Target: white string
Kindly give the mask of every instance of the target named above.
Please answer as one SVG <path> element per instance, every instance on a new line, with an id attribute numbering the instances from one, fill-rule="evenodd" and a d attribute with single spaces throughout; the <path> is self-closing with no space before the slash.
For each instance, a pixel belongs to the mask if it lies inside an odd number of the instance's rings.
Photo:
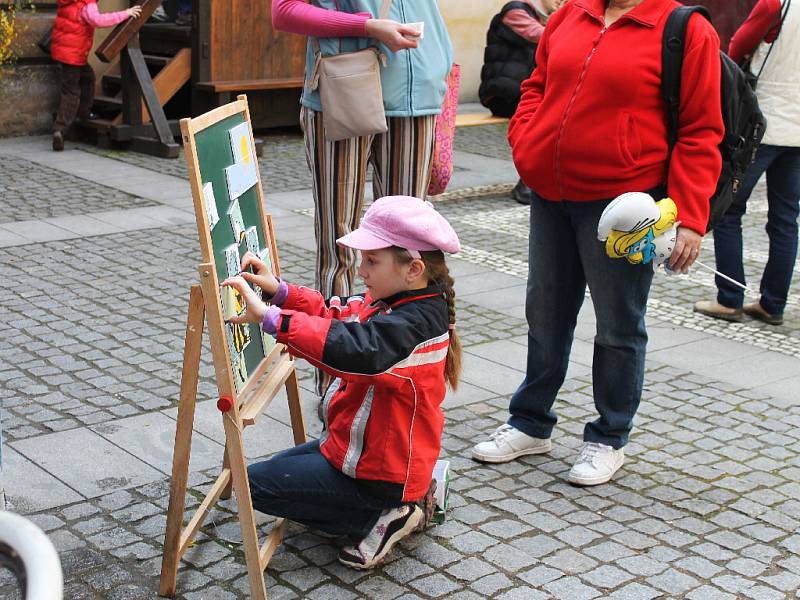
<path id="1" fill-rule="evenodd" d="M 753 291 L 749 287 L 726 275 L 720 272 L 705 264 L 698 260 L 695 260 L 693 263 L 708 270 L 726 280 L 741 288 L 746 291 L 753 293 Z"/>

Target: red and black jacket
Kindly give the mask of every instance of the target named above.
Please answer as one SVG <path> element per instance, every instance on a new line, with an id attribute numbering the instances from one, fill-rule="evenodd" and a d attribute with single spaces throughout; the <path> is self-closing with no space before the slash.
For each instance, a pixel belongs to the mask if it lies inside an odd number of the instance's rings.
<path id="1" fill-rule="evenodd" d="M 330 463 L 347 475 L 363 482 L 382 495 L 404 502 L 417 500 L 426 494 L 440 450 L 444 417 L 440 406 L 445 396 L 445 360 L 449 344 L 448 309 L 444 292 L 439 286 L 403 292 L 375 302 L 367 295 L 341 299 L 335 296 L 326 302 L 318 291 L 290 285 L 278 325 L 277 339 L 288 346 L 290 352 L 337 378 L 326 393 L 324 408 L 326 427 L 320 440 L 322 453 Z"/>

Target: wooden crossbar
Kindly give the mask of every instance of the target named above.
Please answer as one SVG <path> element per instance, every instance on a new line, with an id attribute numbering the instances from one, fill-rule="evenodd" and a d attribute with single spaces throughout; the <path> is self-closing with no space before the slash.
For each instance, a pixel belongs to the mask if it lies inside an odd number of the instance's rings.
<path id="1" fill-rule="evenodd" d="M 231 470 L 228 468 L 224 468 L 208 493 L 180 536 L 180 541 L 178 547 L 178 559 L 180 560 L 187 549 L 193 540 L 197 532 L 204 522 L 212 507 L 217 503 L 223 491 L 227 486 L 231 478 Z"/>

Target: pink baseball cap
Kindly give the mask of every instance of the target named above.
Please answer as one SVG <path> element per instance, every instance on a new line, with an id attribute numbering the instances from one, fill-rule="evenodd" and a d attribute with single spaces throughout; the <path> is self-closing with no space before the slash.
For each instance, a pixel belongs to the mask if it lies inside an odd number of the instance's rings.
<path id="1" fill-rule="evenodd" d="M 358 228 L 337 240 L 337 244 L 359 250 L 374 250 L 396 246 L 409 250 L 413 255 L 420 251 L 439 250 L 450 253 L 460 252 L 460 245 L 457 234 L 447 220 L 428 202 L 415 197 L 405 196 L 388 196 L 377 199 L 367 210 Z"/>

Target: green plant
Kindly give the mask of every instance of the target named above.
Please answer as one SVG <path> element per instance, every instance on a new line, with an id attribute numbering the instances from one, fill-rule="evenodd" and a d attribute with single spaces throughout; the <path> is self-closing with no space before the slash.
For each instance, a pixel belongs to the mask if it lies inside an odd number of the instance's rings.
<path id="1" fill-rule="evenodd" d="M 27 25 L 19 19 L 19 12 L 27 8 L 33 10 L 33 4 L 19 0 L 12 1 L 0 2 L 0 80 L 2 80 L 6 69 L 15 63 L 21 53 L 19 46 L 19 40 L 27 29 Z"/>

